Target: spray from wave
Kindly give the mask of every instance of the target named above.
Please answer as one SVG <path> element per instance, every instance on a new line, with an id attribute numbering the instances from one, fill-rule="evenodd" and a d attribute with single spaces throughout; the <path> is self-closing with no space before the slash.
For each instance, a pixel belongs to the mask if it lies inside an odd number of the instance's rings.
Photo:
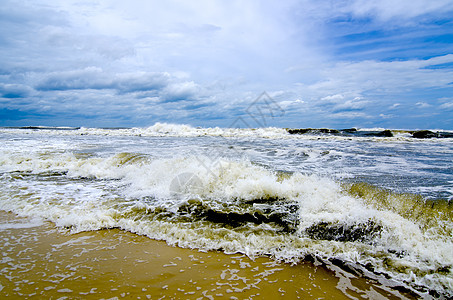
<path id="1" fill-rule="evenodd" d="M 409 194 L 397 194 L 362 183 L 343 184 L 326 177 L 276 171 L 245 159 L 220 159 L 208 170 L 203 167 L 203 161 L 209 162 L 210 157 L 190 156 L 158 158 L 146 154 L 125 152 L 101 157 L 91 153 L 47 152 L 19 153 L 3 151 L 1 158 L 1 176 L 0 209 L 16 212 L 21 215 L 44 218 L 75 232 L 108 228 L 119 228 L 158 239 L 166 240 L 170 244 L 205 250 L 222 250 L 227 253 L 244 253 L 250 256 L 267 255 L 279 260 L 295 263 L 308 257 L 314 257 L 327 262 L 333 262 L 371 277 L 387 277 L 422 295 L 434 291 L 451 297 L 453 288 L 453 259 L 451 255 L 453 226 L 451 202 L 445 201 L 425 201 L 421 197 Z"/>
<path id="2" fill-rule="evenodd" d="M 11 133 L 29 133 L 46 135 L 50 134 L 57 135 L 85 135 L 118 136 L 169 137 L 199 137 L 203 136 L 226 137 L 279 138 L 304 139 L 322 138 L 343 140 L 353 138 L 376 140 L 380 140 L 384 138 L 391 140 L 405 140 L 409 141 L 413 139 L 449 139 L 453 138 L 453 131 L 445 130 L 412 130 L 396 129 L 374 128 L 356 128 L 340 129 L 318 128 L 286 128 L 268 127 L 248 128 L 195 127 L 184 124 L 177 124 L 156 122 L 154 125 L 147 127 L 123 128 L 98 128 L 76 127 L 57 127 L 35 126 L 20 127 L 0 128 L 0 132 Z"/>

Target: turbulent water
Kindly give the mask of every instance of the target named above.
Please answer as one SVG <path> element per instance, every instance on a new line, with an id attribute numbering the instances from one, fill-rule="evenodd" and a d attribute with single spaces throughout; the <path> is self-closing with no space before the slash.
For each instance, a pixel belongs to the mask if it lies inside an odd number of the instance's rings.
<path id="1" fill-rule="evenodd" d="M 387 136 L 322 134 L 291 134 L 280 128 L 244 129 L 197 128 L 181 125 L 157 124 L 148 128 L 114 129 L 70 128 L 0 128 L 0 209 L 21 215 L 44 219 L 76 232 L 109 228 L 119 228 L 179 246 L 205 250 L 220 249 L 227 253 L 244 253 L 251 257 L 265 255 L 291 263 L 314 259 L 335 264 L 351 272 L 421 296 L 453 297 L 453 138 L 414 139 L 408 132 L 399 131 Z"/>

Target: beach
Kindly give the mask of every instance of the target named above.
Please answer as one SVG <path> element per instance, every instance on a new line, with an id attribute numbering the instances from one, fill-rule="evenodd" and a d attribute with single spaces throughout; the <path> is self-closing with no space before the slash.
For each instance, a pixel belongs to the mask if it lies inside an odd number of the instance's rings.
<path id="1" fill-rule="evenodd" d="M 280 297 L 322 299 L 360 298 L 377 299 L 446 299 L 452 295 L 452 194 L 453 173 L 451 167 L 453 148 L 452 139 L 447 137 L 416 138 L 407 132 L 370 130 L 350 134 L 324 130 L 293 135 L 280 128 L 244 129 L 194 128 L 189 126 L 160 124 L 149 128 L 110 129 L 88 128 L 5 128 L 0 130 L 0 236 L 2 255 L 0 278 L 2 296 L 21 298 L 113 299 L 118 298 L 163 299 L 272 299 Z"/>
<path id="2" fill-rule="evenodd" d="M 18 217 L 11 213 L 1 212 L 0 237 L 2 244 L 2 260 L 0 266 L 1 297 L 9 298 L 36 299 L 42 298 L 51 299 L 206 299 L 277 299 L 281 298 L 302 299 L 340 299 L 365 298 L 412 299 L 413 296 L 390 289 L 372 280 L 367 280 L 346 272 L 332 265 L 330 269 L 323 265 L 306 262 L 295 265 L 279 263 L 265 257 L 257 258 L 253 260 L 244 255 L 236 254 L 227 255 L 217 251 L 203 252 L 171 246 L 162 241 L 158 241 L 116 229 L 103 230 L 73 234 L 55 228 L 54 224 Z"/>
<path id="3" fill-rule="evenodd" d="M 349 1 L 211 1 L 159 1 L 1 0 L 0 17 L 0 299 L 412 299 L 435 300 L 453 299 L 453 0 Z"/>

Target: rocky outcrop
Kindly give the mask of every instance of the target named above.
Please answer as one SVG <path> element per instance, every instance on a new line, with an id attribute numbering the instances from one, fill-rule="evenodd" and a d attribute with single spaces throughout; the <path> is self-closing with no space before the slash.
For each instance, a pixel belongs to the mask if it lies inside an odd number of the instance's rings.
<path id="1" fill-rule="evenodd" d="M 218 208 L 214 208 L 200 201 L 193 199 L 180 206 L 176 215 L 172 216 L 173 219 L 186 219 L 192 221 L 198 221 L 202 220 L 220 224 L 228 228 L 235 228 L 243 226 L 249 223 L 259 225 L 264 223 L 269 225 L 278 231 L 288 233 L 292 233 L 296 232 L 298 224 L 298 205 L 275 199 L 257 199 L 246 201 L 240 205 L 241 209 L 226 211 Z M 262 204 L 255 207 L 254 204 Z"/>
<path id="2" fill-rule="evenodd" d="M 415 138 L 423 139 L 426 138 L 436 138 L 438 137 L 437 133 L 431 132 L 433 131 L 425 130 L 420 130 L 412 133 L 412 136 Z"/>
<path id="3" fill-rule="evenodd" d="M 423 139 L 428 138 L 453 138 L 453 133 L 451 132 L 435 132 L 427 130 L 418 130 L 420 131 L 416 131 L 412 132 L 412 136 L 415 138 Z"/>
<path id="4" fill-rule="evenodd" d="M 366 221 L 368 222 L 360 223 L 350 224 L 337 223 L 321 222 L 313 225 L 306 229 L 305 231 L 310 238 L 318 240 L 329 240 L 343 242 L 352 242 L 356 241 L 369 243 L 370 242 L 377 237 L 379 237 L 382 231 L 382 226 L 371 220 Z"/>
<path id="5" fill-rule="evenodd" d="M 348 129 L 344 129 L 340 130 L 341 132 L 346 133 L 356 133 L 357 131 L 357 129 L 355 128 L 350 128 Z"/>
<path id="6" fill-rule="evenodd" d="M 413 138 L 423 139 L 430 138 L 453 138 L 453 132 L 449 132 L 441 131 L 435 132 L 428 130 L 407 131 L 403 130 L 397 130 L 393 131 L 388 129 L 380 131 L 366 130 L 357 130 L 356 128 L 342 129 L 340 130 L 324 128 L 305 128 L 295 129 L 285 128 L 289 134 L 302 135 L 306 134 L 309 135 L 334 135 L 345 136 L 368 137 L 394 137 L 394 132 L 399 133 L 407 133 L 411 134 Z"/>
<path id="7" fill-rule="evenodd" d="M 339 134 L 340 132 L 339 130 L 333 129 L 323 128 L 319 129 L 307 128 L 304 128 L 300 129 L 287 129 L 288 133 L 293 134 L 335 134 Z"/>
<path id="8" fill-rule="evenodd" d="M 391 130 L 385 130 L 383 131 L 375 132 L 371 132 L 364 134 L 367 136 L 384 137 L 393 137 L 393 134 Z"/>

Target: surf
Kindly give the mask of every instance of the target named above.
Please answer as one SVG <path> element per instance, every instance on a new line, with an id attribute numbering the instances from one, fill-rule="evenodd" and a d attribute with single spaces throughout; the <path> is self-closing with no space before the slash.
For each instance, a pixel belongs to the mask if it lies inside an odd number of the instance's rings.
<path id="1" fill-rule="evenodd" d="M 417 195 L 399 194 L 364 183 L 342 183 L 330 178 L 298 173 L 279 172 L 244 159 L 220 159 L 208 172 L 201 162 L 209 157 L 154 158 L 144 154 L 124 152 L 105 157 L 65 153 L 49 153 L 26 158 L 11 154 L 9 160 L 2 158 L 2 188 L 0 209 L 14 212 L 24 216 L 37 217 L 52 221 L 58 226 L 77 232 L 114 228 L 118 228 L 182 247 L 204 250 L 221 250 L 227 253 L 243 253 L 252 258 L 264 255 L 289 263 L 297 263 L 311 256 L 323 261 L 351 263 L 374 275 L 383 274 L 406 284 L 408 288 L 421 292 L 432 289 L 448 292 L 452 287 L 452 209 L 450 202 L 444 200 L 428 201 Z"/>
<path id="2" fill-rule="evenodd" d="M 2 146 L 0 150 L 0 209 L 37 220 L 52 221 L 60 230 L 76 233 L 116 228 L 181 247 L 209 251 L 213 250 L 246 255 L 252 259 L 263 256 L 289 264 L 299 264 L 304 261 L 314 261 L 330 266 L 334 265 L 360 276 L 405 289 L 417 295 L 452 295 L 452 209 L 449 189 L 452 148 L 448 139 L 416 140 L 411 137 L 383 137 L 349 138 L 330 135 L 292 135 L 279 129 L 274 130 L 229 129 L 232 136 L 228 137 L 223 129 L 214 129 L 217 133 L 202 135 L 204 129 L 163 125 L 152 129 L 81 129 L 65 130 L 41 129 L 3 129 L 0 135 Z M 147 130 L 156 136 L 138 134 Z"/>

